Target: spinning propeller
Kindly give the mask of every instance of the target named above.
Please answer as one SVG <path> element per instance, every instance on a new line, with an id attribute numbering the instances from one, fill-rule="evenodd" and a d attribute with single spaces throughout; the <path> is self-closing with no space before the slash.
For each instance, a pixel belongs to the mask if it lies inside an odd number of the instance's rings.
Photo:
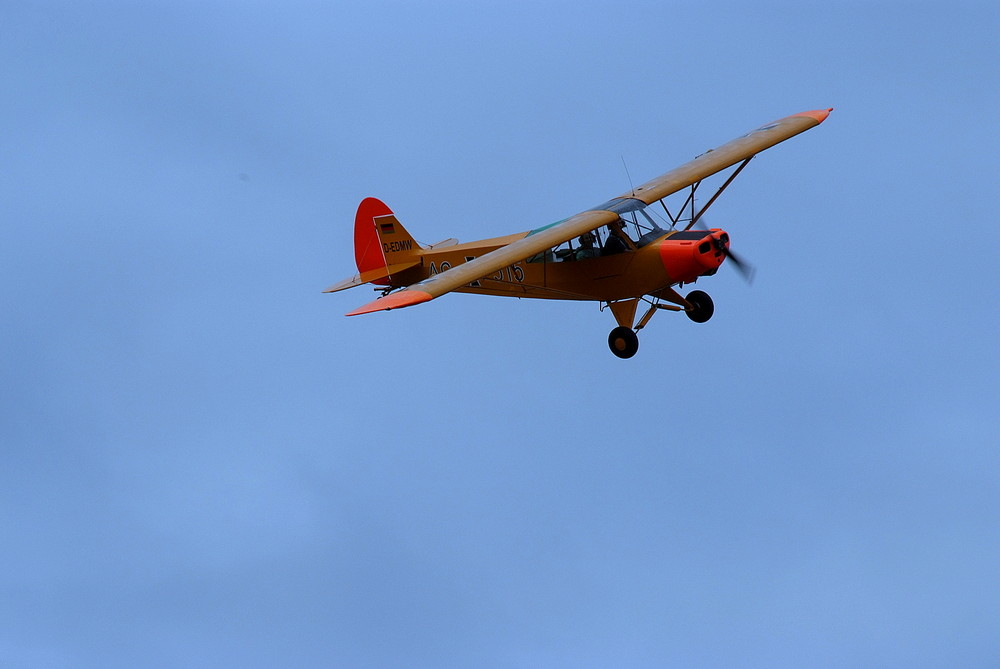
<path id="1" fill-rule="evenodd" d="M 742 259 L 727 247 L 725 243 L 720 239 L 715 239 L 716 248 L 724 254 L 727 258 L 731 260 L 735 268 L 747 282 L 748 284 L 752 284 L 755 273 L 755 269 L 753 265 Z"/>
<path id="2" fill-rule="evenodd" d="M 726 244 L 721 238 L 717 239 L 713 238 L 713 242 L 717 250 L 723 253 L 732 263 L 734 267 L 741 275 L 748 284 L 752 284 L 754 276 L 756 271 L 754 266 L 729 249 Z M 709 229 L 704 221 L 704 217 L 699 217 L 693 226 L 702 229 L 707 232 Z M 728 239 L 728 234 L 725 235 L 726 239 Z"/>

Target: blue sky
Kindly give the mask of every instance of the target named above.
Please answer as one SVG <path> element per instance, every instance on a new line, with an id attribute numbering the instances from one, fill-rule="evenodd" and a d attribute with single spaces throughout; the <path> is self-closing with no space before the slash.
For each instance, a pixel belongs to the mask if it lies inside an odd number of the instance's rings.
<path id="1" fill-rule="evenodd" d="M 2 282 L 0 469 L 0 663 L 8 667 L 263 666 L 341 667 L 997 666 L 1000 589 L 1000 483 L 994 185 L 999 163 L 997 9 L 992 3 L 428 3 L 7 3 L 0 11 Z M 713 208 L 711 220 L 759 270 L 752 287 L 727 270 L 699 285 L 716 299 L 716 316 L 704 326 L 663 312 L 642 333 L 638 356 L 621 362 L 605 346 L 614 319 L 592 304 L 450 296 L 410 309 L 348 319 L 341 315 L 372 298 L 368 288 L 324 296 L 322 288 L 354 272 L 351 231 L 356 203 L 369 194 L 385 200 L 418 240 L 476 239 L 525 230 L 566 217 L 627 190 L 622 157 L 637 184 L 776 117 L 833 106 L 828 122 L 759 156 Z"/>

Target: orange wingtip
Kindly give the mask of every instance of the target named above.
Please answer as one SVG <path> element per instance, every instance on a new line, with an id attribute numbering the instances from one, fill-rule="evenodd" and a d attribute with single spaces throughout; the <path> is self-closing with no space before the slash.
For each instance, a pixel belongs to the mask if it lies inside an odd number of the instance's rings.
<path id="1" fill-rule="evenodd" d="M 432 299 L 432 295 L 419 290 L 401 290 L 375 300 L 346 314 L 348 316 L 359 315 L 384 310 L 388 310 L 410 306 L 426 302 Z"/>
<path id="2" fill-rule="evenodd" d="M 829 115 L 833 110 L 833 108 L 829 108 L 824 110 L 817 110 L 802 112 L 793 116 L 804 116 L 814 118 L 818 123 L 822 123 Z"/>

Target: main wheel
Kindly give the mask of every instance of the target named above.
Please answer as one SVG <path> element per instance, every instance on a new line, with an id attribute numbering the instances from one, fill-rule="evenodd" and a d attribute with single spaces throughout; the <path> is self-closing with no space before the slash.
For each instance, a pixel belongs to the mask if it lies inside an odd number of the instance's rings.
<path id="1" fill-rule="evenodd" d="M 710 296 L 704 292 L 699 290 L 695 290 L 686 295 L 686 300 L 693 305 L 693 309 L 686 312 L 687 316 L 693 321 L 697 323 L 703 323 L 708 321 L 714 313 L 714 304 Z"/>
<path id="2" fill-rule="evenodd" d="M 611 331 L 608 341 L 612 353 L 618 357 L 623 359 L 633 357 L 638 349 L 639 344 L 637 336 L 633 330 L 627 327 L 621 326 Z"/>

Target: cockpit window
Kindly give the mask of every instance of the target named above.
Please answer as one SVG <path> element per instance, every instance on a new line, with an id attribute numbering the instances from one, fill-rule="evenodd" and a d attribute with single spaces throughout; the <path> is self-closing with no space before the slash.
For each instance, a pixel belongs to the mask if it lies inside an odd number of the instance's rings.
<path id="1" fill-rule="evenodd" d="M 545 263 L 578 261 L 599 257 L 606 254 L 605 247 L 607 240 L 607 232 L 601 229 L 586 233 L 546 251 L 535 255 L 528 259 L 528 263 L 547 262 Z"/>
<path id="2" fill-rule="evenodd" d="M 632 251 L 665 234 L 665 231 L 656 226 L 651 229 L 638 225 L 634 214 L 628 219 L 621 218 L 607 225 L 603 226 L 527 259 L 528 263 L 578 261 Z M 533 230 L 529 235 L 534 234 L 555 224 Z M 644 216 L 655 226 L 651 219 L 643 212 Z M 639 233 L 639 243 L 633 241 Z"/>

